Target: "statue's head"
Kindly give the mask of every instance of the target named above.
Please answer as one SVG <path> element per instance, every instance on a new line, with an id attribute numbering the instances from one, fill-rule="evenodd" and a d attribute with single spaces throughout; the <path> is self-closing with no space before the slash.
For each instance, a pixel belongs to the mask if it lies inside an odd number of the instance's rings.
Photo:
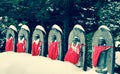
<path id="1" fill-rule="evenodd" d="M 57 39 L 55 35 L 53 35 L 52 40 L 53 42 Z"/>
<path id="2" fill-rule="evenodd" d="M 35 35 L 35 40 L 39 39 L 41 37 L 38 35 L 39 34 Z"/>
<path id="3" fill-rule="evenodd" d="M 12 35 L 10 34 L 8 34 L 8 38 L 12 37 Z"/>
<path id="4" fill-rule="evenodd" d="M 22 34 L 20 34 L 20 39 L 21 41 L 24 37 L 24 35 Z"/>
<path id="5" fill-rule="evenodd" d="M 106 45 L 106 43 L 105 39 L 101 36 L 100 38 L 99 36 L 98 45 L 98 46 L 102 46 Z"/>
<path id="6" fill-rule="evenodd" d="M 79 38 L 75 36 L 73 42 L 75 44 L 78 42 L 80 42 L 80 39 Z"/>

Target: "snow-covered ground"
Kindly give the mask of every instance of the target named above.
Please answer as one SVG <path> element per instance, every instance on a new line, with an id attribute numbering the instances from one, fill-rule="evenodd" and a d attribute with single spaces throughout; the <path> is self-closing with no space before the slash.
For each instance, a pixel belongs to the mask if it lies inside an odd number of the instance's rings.
<path id="1" fill-rule="evenodd" d="M 7 52 L 2 52 L 4 53 L 0 53 L 0 74 L 90 74 L 88 73 L 96 74 L 93 70 L 95 69 L 92 69 L 88 71 L 85 72 L 81 69 L 77 67 L 70 63 L 66 62 L 64 62 L 56 60 L 52 60 L 46 57 L 38 56 L 31 56 L 31 54 L 23 53 Z"/>
<path id="2" fill-rule="evenodd" d="M 119 51 L 114 54 L 116 54 L 116 58 L 115 56 L 116 59 L 115 61 L 116 63 L 116 64 L 120 65 L 120 52 Z"/>

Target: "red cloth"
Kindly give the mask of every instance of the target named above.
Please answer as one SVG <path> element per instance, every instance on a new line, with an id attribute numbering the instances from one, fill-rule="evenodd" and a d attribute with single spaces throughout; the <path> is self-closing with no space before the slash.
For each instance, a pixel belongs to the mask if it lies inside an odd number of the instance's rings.
<path id="1" fill-rule="evenodd" d="M 80 58 L 80 50 L 82 46 L 79 44 L 75 47 L 75 45 L 70 44 L 67 52 L 65 56 L 64 61 L 67 61 L 73 64 L 77 64 Z"/>
<path id="2" fill-rule="evenodd" d="M 40 53 L 41 42 L 39 40 L 38 44 L 35 42 L 32 43 L 32 56 L 38 56 Z"/>
<path id="3" fill-rule="evenodd" d="M 22 41 L 24 42 L 19 42 L 18 40 L 17 47 L 17 52 L 20 53 L 25 52 L 26 48 L 26 40 Z"/>
<path id="4" fill-rule="evenodd" d="M 58 57 L 58 52 L 59 48 L 58 47 L 59 43 L 57 42 L 50 42 L 48 50 L 48 57 L 52 59 L 52 60 L 56 60 Z"/>
<path id="5" fill-rule="evenodd" d="M 97 67 L 98 60 L 100 56 L 101 53 L 106 50 L 112 47 L 108 46 L 94 46 L 94 50 L 93 54 L 92 61 L 94 67 Z"/>
<path id="6" fill-rule="evenodd" d="M 13 43 L 13 38 L 9 38 L 8 40 L 7 38 L 5 49 L 5 51 L 13 51 L 14 44 Z"/>

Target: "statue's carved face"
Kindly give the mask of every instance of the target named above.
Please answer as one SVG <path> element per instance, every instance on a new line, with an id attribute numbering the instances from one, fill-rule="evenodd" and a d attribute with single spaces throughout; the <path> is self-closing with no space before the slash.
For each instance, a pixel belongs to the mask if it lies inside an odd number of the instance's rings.
<path id="1" fill-rule="evenodd" d="M 36 40 L 40 38 L 39 34 L 38 36 L 37 34 L 34 39 Z"/>
<path id="2" fill-rule="evenodd" d="M 19 39 L 20 38 L 21 41 L 24 37 L 24 35 L 20 35 Z"/>
<path id="3" fill-rule="evenodd" d="M 52 40 L 53 42 L 57 39 L 55 35 L 52 37 Z"/>
<path id="4" fill-rule="evenodd" d="M 78 44 L 76 43 L 81 41 L 77 38 L 74 38 L 73 43 L 76 44 Z"/>
<path id="5" fill-rule="evenodd" d="M 106 42 L 104 38 L 100 38 L 98 41 L 98 46 L 102 46 L 106 45 Z"/>
<path id="6" fill-rule="evenodd" d="M 11 33 L 10 35 L 9 33 L 8 38 L 12 37 Z"/>

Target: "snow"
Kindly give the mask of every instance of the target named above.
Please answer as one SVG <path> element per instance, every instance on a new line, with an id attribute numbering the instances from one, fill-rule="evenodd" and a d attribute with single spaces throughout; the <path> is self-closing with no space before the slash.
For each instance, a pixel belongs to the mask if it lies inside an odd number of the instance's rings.
<path id="1" fill-rule="evenodd" d="M 116 41 L 115 43 L 115 47 L 119 47 L 117 46 L 120 45 L 120 41 Z"/>
<path id="2" fill-rule="evenodd" d="M 94 74 L 99 74 L 95 72 L 95 68 L 91 69 L 90 70 L 85 72 L 84 74 L 91 74 L 89 73 Z"/>
<path id="3" fill-rule="evenodd" d="M 17 32 L 17 30 L 15 26 L 14 25 L 10 25 L 9 28 Z"/>
<path id="4" fill-rule="evenodd" d="M 19 22 L 18 26 L 22 26 L 24 24 L 20 23 Z"/>
<path id="5" fill-rule="evenodd" d="M 119 51 L 114 54 L 116 54 L 115 57 L 116 58 L 115 61 L 116 64 L 120 65 L 120 52 Z"/>
<path id="6" fill-rule="evenodd" d="M 0 22 L 3 18 L 4 17 L 0 17 Z"/>
<path id="7" fill-rule="evenodd" d="M 77 24 L 73 27 L 76 28 L 78 28 L 84 32 L 85 32 L 85 31 L 81 25 Z"/>
<path id="8" fill-rule="evenodd" d="M 55 23 L 52 27 L 52 30 L 54 28 L 58 30 L 62 33 L 62 29 L 57 25 Z"/>
<path id="9" fill-rule="evenodd" d="M 103 28 L 109 31 L 111 30 L 107 27 L 108 26 L 102 25 L 99 27 L 99 29 Z"/>
<path id="10" fill-rule="evenodd" d="M 79 68 L 74 65 L 70 63 L 57 60 L 51 60 L 50 58 L 39 56 L 32 56 L 31 54 L 23 53 L 7 52 L 2 52 L 4 53 L 0 53 L 0 74 L 86 74 L 91 73 L 95 74 L 94 69 L 88 70 L 90 71 L 85 72 L 80 68 Z"/>
<path id="11" fill-rule="evenodd" d="M 37 25 L 35 29 L 38 29 L 42 31 L 46 34 L 46 32 L 44 28 L 40 25 Z"/>
<path id="12" fill-rule="evenodd" d="M 22 27 L 20 27 L 30 32 L 30 30 L 28 26 L 26 25 L 22 25 Z"/>

